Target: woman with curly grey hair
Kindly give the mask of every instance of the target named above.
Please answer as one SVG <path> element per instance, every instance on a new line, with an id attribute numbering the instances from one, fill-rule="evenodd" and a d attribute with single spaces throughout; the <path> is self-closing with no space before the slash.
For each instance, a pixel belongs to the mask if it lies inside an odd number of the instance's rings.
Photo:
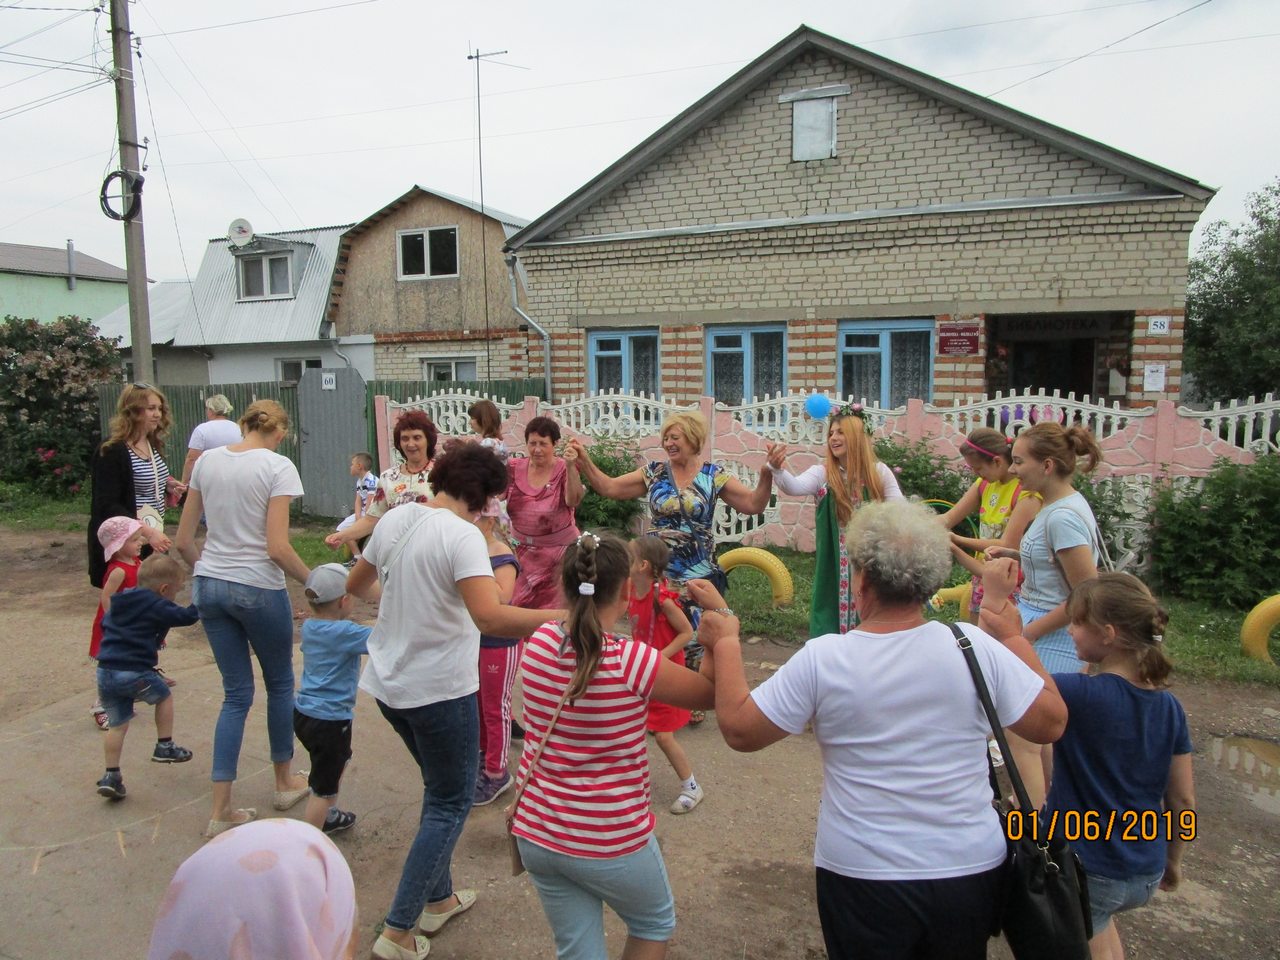
<path id="1" fill-rule="evenodd" d="M 915 502 L 869 503 L 855 513 L 845 536 L 861 623 L 850 632 L 813 638 L 760 687 L 750 690 L 744 674 L 737 619 L 707 581 L 692 581 L 689 591 L 703 608 L 702 641 L 713 663 L 718 723 L 727 743 L 736 751 L 756 751 L 811 725 L 822 750 L 824 776 L 815 851 L 819 919 L 830 958 L 944 956 L 958 960 L 985 957 L 989 931 L 993 929 L 1004 876 L 1005 839 L 991 800 L 987 761 L 988 725 L 956 638 L 946 624 L 925 621 L 921 609 L 950 571 L 949 536 L 928 508 Z M 1002 644 L 974 625 L 964 624 L 1000 715 L 1020 735 L 1039 744 L 1058 739 L 1066 725 L 1066 707 L 1026 641 L 1015 637 Z"/>

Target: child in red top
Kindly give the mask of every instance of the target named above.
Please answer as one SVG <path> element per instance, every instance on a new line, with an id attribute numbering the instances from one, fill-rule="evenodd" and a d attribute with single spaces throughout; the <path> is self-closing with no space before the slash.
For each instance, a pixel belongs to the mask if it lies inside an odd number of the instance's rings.
<path id="1" fill-rule="evenodd" d="M 141 564 L 140 554 L 145 542 L 141 522 L 125 515 L 107 518 L 99 527 L 97 535 L 108 563 L 104 574 L 99 606 L 92 626 L 89 656 L 94 659 L 98 658 L 102 635 L 102 620 L 110 606 L 112 597 L 119 592 L 136 587 L 139 568 Z M 107 730 L 108 720 L 100 702 L 96 700 L 92 710 L 95 722 L 100 729 Z"/>
<path id="2" fill-rule="evenodd" d="M 670 558 L 669 548 L 658 537 L 646 536 L 631 542 L 632 565 L 628 609 L 633 638 L 654 647 L 678 666 L 685 666 L 684 646 L 693 636 L 693 628 L 679 602 L 678 594 L 667 587 L 664 574 Z M 673 814 L 689 813 L 703 798 L 704 793 L 694 776 L 687 754 L 675 738 L 675 732 L 689 724 L 691 711 L 650 699 L 646 725 L 682 782 L 680 794 L 669 808 Z"/>

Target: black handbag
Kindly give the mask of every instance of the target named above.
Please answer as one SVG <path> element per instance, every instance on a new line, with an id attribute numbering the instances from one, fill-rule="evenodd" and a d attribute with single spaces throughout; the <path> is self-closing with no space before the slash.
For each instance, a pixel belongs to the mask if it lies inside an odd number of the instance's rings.
<path id="1" fill-rule="evenodd" d="M 1093 935 L 1086 877 L 1082 865 L 1063 836 L 1048 836 L 1043 820 L 1033 808 L 1015 764 L 970 639 L 954 624 L 949 624 L 967 663 L 993 735 L 1007 761 L 1006 768 L 1020 809 L 1010 812 L 996 790 L 996 805 L 1004 828 L 1008 852 L 1004 900 L 998 922 L 1016 960 L 1090 960 L 1089 941 Z"/>

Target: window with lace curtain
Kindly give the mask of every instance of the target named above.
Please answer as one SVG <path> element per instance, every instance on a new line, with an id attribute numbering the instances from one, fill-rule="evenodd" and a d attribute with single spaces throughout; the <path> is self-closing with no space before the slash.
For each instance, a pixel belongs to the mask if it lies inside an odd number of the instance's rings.
<path id="1" fill-rule="evenodd" d="M 843 321 L 839 326 L 839 391 L 841 396 L 864 400 L 873 405 L 891 409 L 905 405 L 908 398 L 932 399 L 933 338 L 934 320 L 921 319 Z"/>
<path id="2" fill-rule="evenodd" d="M 778 325 L 744 327 L 708 327 L 706 336 L 707 350 L 707 390 L 716 400 L 728 404 L 737 404 L 786 392 L 786 360 L 785 327 Z"/>
<path id="3" fill-rule="evenodd" d="M 660 379 L 658 361 L 658 332 L 653 329 L 639 330 L 592 331 L 588 333 L 588 388 L 592 391 L 612 390 L 629 393 L 643 393 L 657 396 L 660 392 Z"/>

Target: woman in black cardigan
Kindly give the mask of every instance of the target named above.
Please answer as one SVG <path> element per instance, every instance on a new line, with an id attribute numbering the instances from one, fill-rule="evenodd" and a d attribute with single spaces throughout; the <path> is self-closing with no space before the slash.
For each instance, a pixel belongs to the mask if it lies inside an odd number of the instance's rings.
<path id="1" fill-rule="evenodd" d="M 186 487 L 169 476 L 168 468 L 162 456 L 163 440 L 172 422 L 166 399 L 158 389 L 143 384 L 130 384 L 125 387 L 110 425 L 111 435 L 93 454 L 90 465 L 91 485 L 91 511 L 87 539 L 90 583 L 100 589 L 107 562 L 97 538 L 97 531 L 102 522 L 112 516 L 136 517 L 140 506 L 153 506 L 163 516 L 167 496 L 180 495 Z M 149 549 L 162 552 L 168 551 L 170 540 L 162 530 L 144 524 L 143 530 Z"/>

